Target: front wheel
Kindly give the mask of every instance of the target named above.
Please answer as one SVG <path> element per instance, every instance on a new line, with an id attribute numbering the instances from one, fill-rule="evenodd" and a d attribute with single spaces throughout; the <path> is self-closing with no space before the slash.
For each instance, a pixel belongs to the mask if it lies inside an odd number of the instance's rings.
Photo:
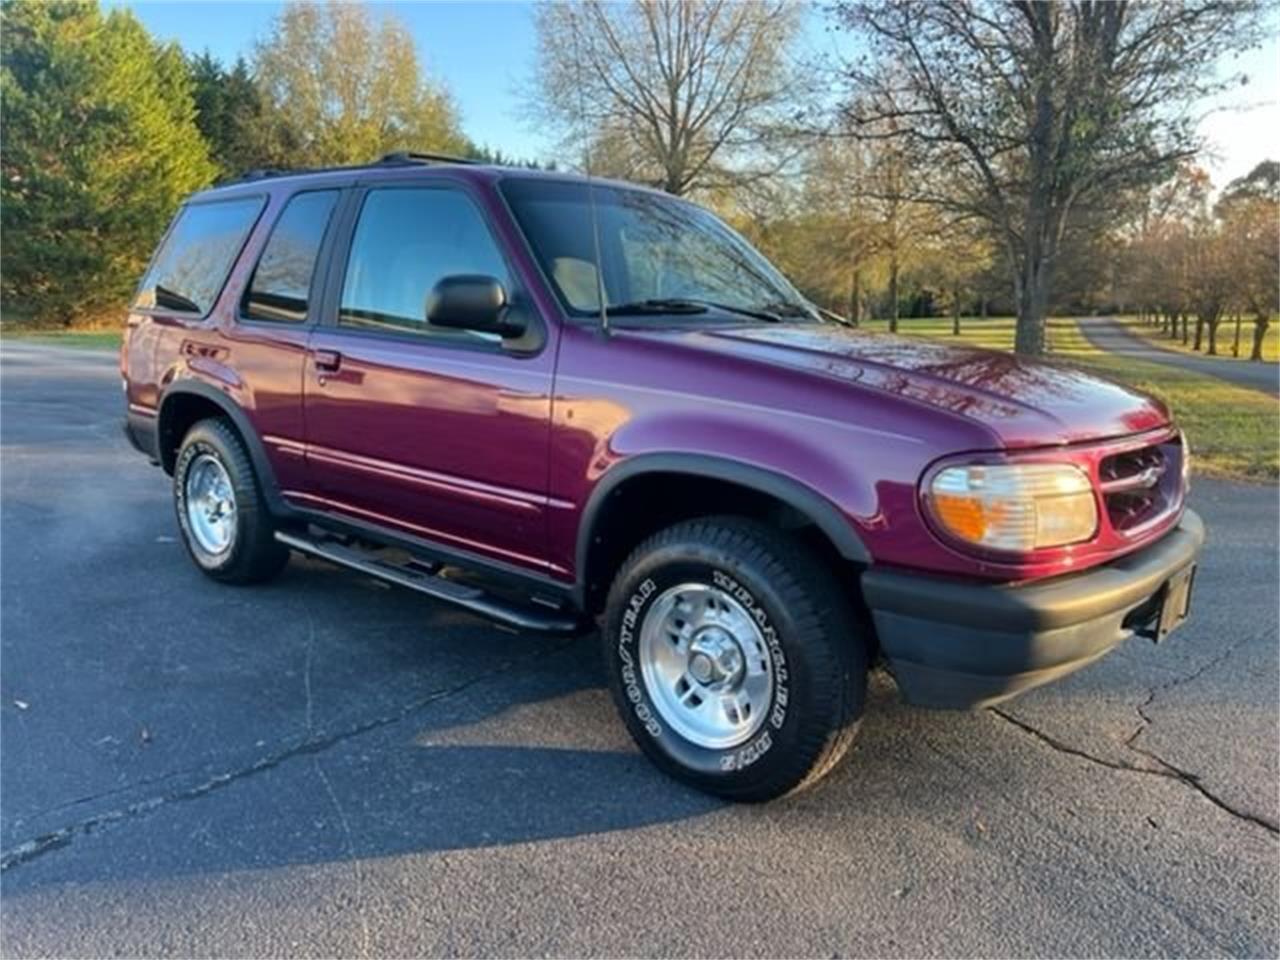
<path id="1" fill-rule="evenodd" d="M 764 801 L 802 788 L 823 776 L 843 755 L 854 738 L 865 700 L 867 655 L 850 606 L 834 577 L 810 552 L 778 530 L 752 520 L 724 517 L 684 521 L 644 541 L 624 564 L 609 594 L 603 638 L 611 690 L 630 733 L 647 755 L 668 774 L 708 792 L 735 800 Z"/>

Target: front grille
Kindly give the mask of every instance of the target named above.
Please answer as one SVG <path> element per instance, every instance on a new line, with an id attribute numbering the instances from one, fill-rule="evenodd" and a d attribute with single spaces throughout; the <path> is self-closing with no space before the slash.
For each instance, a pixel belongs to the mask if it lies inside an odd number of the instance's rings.
<path id="1" fill-rule="evenodd" d="M 1167 442 L 1129 450 L 1106 457 L 1099 463 L 1099 482 L 1110 524 L 1118 533 L 1133 532 L 1160 518 L 1176 507 L 1181 495 L 1181 469 L 1182 453 L 1180 439 L 1176 437 Z"/>

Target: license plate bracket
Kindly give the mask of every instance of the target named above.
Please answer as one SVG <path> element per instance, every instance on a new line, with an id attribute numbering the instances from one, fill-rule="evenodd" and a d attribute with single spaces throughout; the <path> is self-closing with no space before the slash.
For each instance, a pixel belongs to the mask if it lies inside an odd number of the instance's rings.
<path id="1" fill-rule="evenodd" d="M 1172 576 L 1163 587 L 1161 603 L 1154 640 L 1159 643 L 1184 622 L 1189 614 L 1192 590 L 1196 572 L 1196 564 L 1191 564 Z"/>

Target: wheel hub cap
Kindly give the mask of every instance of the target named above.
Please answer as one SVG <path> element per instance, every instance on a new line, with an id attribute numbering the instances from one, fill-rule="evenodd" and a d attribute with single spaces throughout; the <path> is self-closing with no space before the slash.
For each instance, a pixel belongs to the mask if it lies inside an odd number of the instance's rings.
<path id="1" fill-rule="evenodd" d="M 213 455 L 205 453 L 197 456 L 188 469 L 185 482 L 185 510 L 188 527 L 197 546 L 206 553 L 217 555 L 229 549 L 234 542 L 236 530 L 236 507 L 234 491 L 230 478 L 223 464 Z"/>
<path id="2" fill-rule="evenodd" d="M 701 631 L 690 645 L 688 672 L 703 686 L 730 686 L 739 678 L 744 662 L 744 656 L 736 640 L 723 629 L 712 627 Z"/>
<path id="3" fill-rule="evenodd" d="M 638 653 L 644 684 L 659 714 L 675 731 L 695 744 L 712 749 L 725 749 L 746 741 L 758 730 L 768 713 L 773 693 L 773 667 L 770 652 L 758 625 L 742 605 L 726 592 L 705 584 L 688 583 L 666 590 L 650 607 L 640 628 Z"/>

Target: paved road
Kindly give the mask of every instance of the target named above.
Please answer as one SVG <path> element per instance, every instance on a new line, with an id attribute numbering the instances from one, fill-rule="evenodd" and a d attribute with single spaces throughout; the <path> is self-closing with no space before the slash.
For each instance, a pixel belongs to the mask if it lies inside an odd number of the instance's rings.
<path id="1" fill-rule="evenodd" d="M 1002 713 L 935 714 L 900 706 L 888 679 L 877 675 L 863 735 L 848 763 L 815 792 L 758 808 L 725 806 L 664 780 L 631 747 L 602 689 L 594 637 L 566 642 L 509 634 L 458 612 L 315 563 L 296 561 L 276 584 L 251 590 L 220 587 L 196 574 L 175 541 L 165 478 L 126 448 L 118 432 L 119 390 L 110 357 L 3 343 L 2 616 L 0 847 L 5 853 L 0 954 L 19 955 L 1012 955 L 1276 955 L 1280 948 L 1276 489 L 1200 482 L 1193 498 L 1212 528 L 1192 622 L 1160 648 L 1134 641 L 1086 672 L 1022 699 Z"/>
<path id="2" fill-rule="evenodd" d="M 1280 394 L 1280 363 L 1253 363 L 1232 358 L 1195 355 L 1161 347 L 1131 332 L 1111 317 L 1081 319 L 1080 325 L 1085 337 L 1097 348 L 1136 359 L 1164 364 L 1225 380 L 1236 385 L 1259 390 L 1274 395 Z"/>

